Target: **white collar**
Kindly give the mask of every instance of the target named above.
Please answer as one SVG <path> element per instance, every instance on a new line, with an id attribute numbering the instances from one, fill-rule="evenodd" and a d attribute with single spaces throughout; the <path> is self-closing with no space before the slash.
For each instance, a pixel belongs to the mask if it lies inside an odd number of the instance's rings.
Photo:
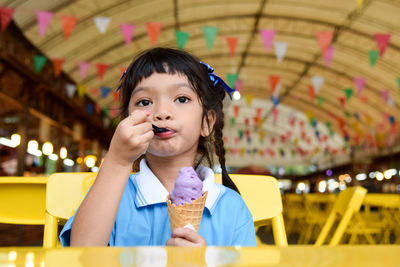
<path id="1" fill-rule="evenodd" d="M 136 175 L 131 176 L 137 190 L 136 198 L 135 203 L 137 207 L 141 207 L 154 204 L 166 202 L 166 199 L 168 195 L 168 191 L 166 189 L 159 180 L 149 168 L 145 159 L 140 161 L 140 172 Z M 203 192 L 208 191 L 208 195 L 206 201 L 205 206 L 210 212 L 212 214 L 216 205 L 216 203 L 219 198 L 225 191 L 223 187 L 215 183 L 214 172 L 209 168 L 200 164 L 196 170 L 196 171 L 199 176 L 203 181 Z"/>

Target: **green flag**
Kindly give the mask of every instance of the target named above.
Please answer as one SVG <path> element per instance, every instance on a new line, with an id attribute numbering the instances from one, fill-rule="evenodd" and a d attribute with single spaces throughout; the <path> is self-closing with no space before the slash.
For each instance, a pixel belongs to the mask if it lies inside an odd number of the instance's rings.
<path id="1" fill-rule="evenodd" d="M 374 67 L 374 66 L 379 55 L 379 52 L 376 50 L 372 50 L 370 51 L 369 52 L 370 66 L 373 67 Z"/>
<path id="2" fill-rule="evenodd" d="M 234 89 L 236 81 L 238 77 L 238 74 L 236 74 L 228 73 L 227 76 L 227 82 L 230 87 Z"/>
<path id="3" fill-rule="evenodd" d="M 235 118 L 233 116 L 231 119 L 231 124 L 232 126 L 235 125 Z"/>
<path id="4" fill-rule="evenodd" d="M 319 105 L 322 105 L 325 100 L 326 99 L 320 96 L 318 96 L 316 97 Z"/>
<path id="5" fill-rule="evenodd" d="M 397 80 L 398 85 L 398 89 L 400 93 L 400 76 Z"/>
<path id="6" fill-rule="evenodd" d="M 208 50 L 212 50 L 215 39 L 218 31 L 218 27 L 214 27 L 204 26 L 203 29 L 203 33 L 206 40 Z"/>
<path id="7" fill-rule="evenodd" d="M 241 139 L 242 139 L 244 134 L 243 130 L 239 130 L 238 132 L 240 140 Z"/>
<path id="8" fill-rule="evenodd" d="M 106 117 L 109 117 L 109 107 L 105 107 L 104 106 L 103 111 Z"/>
<path id="9" fill-rule="evenodd" d="M 345 89 L 346 99 L 347 101 L 350 100 L 351 96 L 352 98 L 353 93 L 353 89 L 351 88 L 347 88 Z"/>
<path id="10" fill-rule="evenodd" d="M 351 114 L 349 112 L 345 111 L 344 113 L 346 117 L 346 118 L 350 118 L 351 116 Z"/>
<path id="11" fill-rule="evenodd" d="M 189 37 L 189 33 L 187 32 L 185 32 L 177 30 L 175 32 L 176 39 L 179 49 L 183 49 Z"/>
<path id="12" fill-rule="evenodd" d="M 47 58 L 43 56 L 39 55 L 35 55 L 34 58 L 35 71 L 38 73 L 41 71 L 45 64 L 47 60 Z"/>

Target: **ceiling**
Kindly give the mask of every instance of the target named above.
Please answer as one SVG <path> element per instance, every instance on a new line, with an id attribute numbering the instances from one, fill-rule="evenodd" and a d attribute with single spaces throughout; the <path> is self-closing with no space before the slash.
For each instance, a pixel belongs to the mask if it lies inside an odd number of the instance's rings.
<path id="1" fill-rule="evenodd" d="M 1 0 L 0 5 L 15 8 L 13 19 L 28 38 L 49 58 L 65 58 L 62 70 L 80 84 L 85 84 L 87 88 L 116 87 L 120 76 L 120 67 L 127 67 L 135 54 L 151 46 L 146 29 L 146 22 L 159 22 L 163 25 L 156 46 L 178 47 L 174 31 L 178 30 L 190 33 L 185 48 L 213 67 L 218 75 L 225 78 L 228 73 L 238 74 L 238 79 L 243 81 L 240 100 L 227 101 L 225 130 L 228 164 L 237 167 L 251 164 L 293 166 L 300 167 L 313 165 L 319 168 L 325 168 L 379 153 L 392 153 L 399 143 L 398 128 L 390 122 L 399 121 L 400 89 L 397 80 L 400 76 L 400 2 L 392 0 L 247 0 L 212 1 L 174 0 L 117 1 L 91 0 L 46 1 L 42 0 L 21 0 L 7 1 Z M 287 42 L 288 46 L 282 62 L 278 62 L 273 46 L 267 52 L 260 34 L 261 29 L 275 29 L 274 42 Z M 334 32 L 331 44 L 335 50 L 329 67 L 326 63 L 316 37 L 316 32 Z M 377 50 L 376 33 L 391 33 L 391 38 L 383 56 L 378 58 L 374 66 L 370 66 L 369 51 Z M 276 107 L 278 112 L 273 113 L 269 80 L 270 75 L 280 75 L 280 102 Z M 52 11 L 54 15 L 44 36 L 40 38 L 36 15 L 37 10 Z M 63 14 L 77 17 L 77 23 L 69 38 L 65 41 L 60 19 Z M 203 33 L 203 26 L 218 27 L 218 33 L 212 49 L 208 49 Z M 126 45 L 120 27 L 121 22 L 136 25 L 131 45 Z M 324 82 L 315 99 L 310 98 L 309 91 L 313 76 L 324 76 Z M 101 34 L 92 20 L 97 16 L 112 18 L 105 33 Z M 239 37 L 235 55 L 231 56 L 226 40 L 226 36 Z M 78 64 L 82 60 L 92 64 L 85 79 L 80 78 Z M 100 80 L 94 67 L 95 63 L 105 63 L 109 65 L 106 75 Z M 353 77 L 365 77 L 364 91 L 357 95 Z M 102 99 L 91 95 L 90 89 L 87 94 L 95 99 L 103 106 L 114 105 L 112 96 Z M 353 88 L 353 96 L 342 105 L 338 99 L 346 97 L 346 88 Z M 253 117 L 257 115 L 257 107 L 261 110 L 258 123 L 254 123 Z M 239 113 L 235 117 L 234 106 L 240 106 Z M 389 98 L 383 99 L 381 91 L 386 91 Z"/>

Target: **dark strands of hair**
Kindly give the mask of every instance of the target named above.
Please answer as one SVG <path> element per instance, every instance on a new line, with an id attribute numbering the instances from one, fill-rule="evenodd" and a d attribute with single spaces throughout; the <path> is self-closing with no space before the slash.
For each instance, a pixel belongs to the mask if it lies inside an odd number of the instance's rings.
<path id="1" fill-rule="evenodd" d="M 185 75 L 199 97 L 203 111 L 203 118 L 207 118 L 207 114 L 209 110 L 214 110 L 216 114 L 216 120 L 214 128 L 208 137 L 204 137 L 200 136 L 200 138 L 197 150 L 200 156 L 195 163 L 195 168 L 205 159 L 209 166 L 213 166 L 213 144 L 221 166 L 222 172 L 222 184 L 238 192 L 239 190 L 229 176 L 225 164 L 225 150 L 223 144 L 223 135 L 222 130 L 224 126 L 223 100 L 226 94 L 224 88 L 218 84 L 214 85 L 210 78 L 209 80 L 207 67 L 200 63 L 198 59 L 185 51 L 166 48 L 153 48 L 142 52 L 135 58 L 128 68 L 125 76 L 121 82 L 121 115 L 123 119 L 128 116 L 129 103 L 133 89 L 144 79 L 155 73 L 181 74 Z M 133 164 L 138 168 L 138 160 Z"/>

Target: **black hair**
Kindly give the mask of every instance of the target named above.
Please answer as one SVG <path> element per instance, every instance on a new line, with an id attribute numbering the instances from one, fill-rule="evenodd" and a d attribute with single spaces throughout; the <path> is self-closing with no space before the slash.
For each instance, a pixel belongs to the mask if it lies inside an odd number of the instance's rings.
<path id="1" fill-rule="evenodd" d="M 213 109 L 216 114 L 216 121 L 209 137 L 200 137 L 197 151 L 200 156 L 195 163 L 196 167 L 205 159 L 211 168 L 213 165 L 213 148 L 215 148 L 216 155 L 218 156 L 222 171 L 222 181 L 224 185 L 238 192 L 239 192 L 236 186 L 229 176 L 226 169 L 225 162 L 225 151 L 223 141 L 223 135 L 222 131 L 224 126 L 223 99 L 225 98 L 225 90 L 221 85 L 212 83 L 208 75 L 208 69 L 194 56 L 185 51 L 168 48 L 152 48 L 141 53 L 135 58 L 126 71 L 125 75 L 121 81 L 120 87 L 121 111 L 122 119 L 128 116 L 129 104 L 132 92 L 137 85 L 144 79 L 155 73 L 181 74 L 185 75 L 199 97 L 203 112 L 203 117 L 208 122 L 207 112 Z"/>

